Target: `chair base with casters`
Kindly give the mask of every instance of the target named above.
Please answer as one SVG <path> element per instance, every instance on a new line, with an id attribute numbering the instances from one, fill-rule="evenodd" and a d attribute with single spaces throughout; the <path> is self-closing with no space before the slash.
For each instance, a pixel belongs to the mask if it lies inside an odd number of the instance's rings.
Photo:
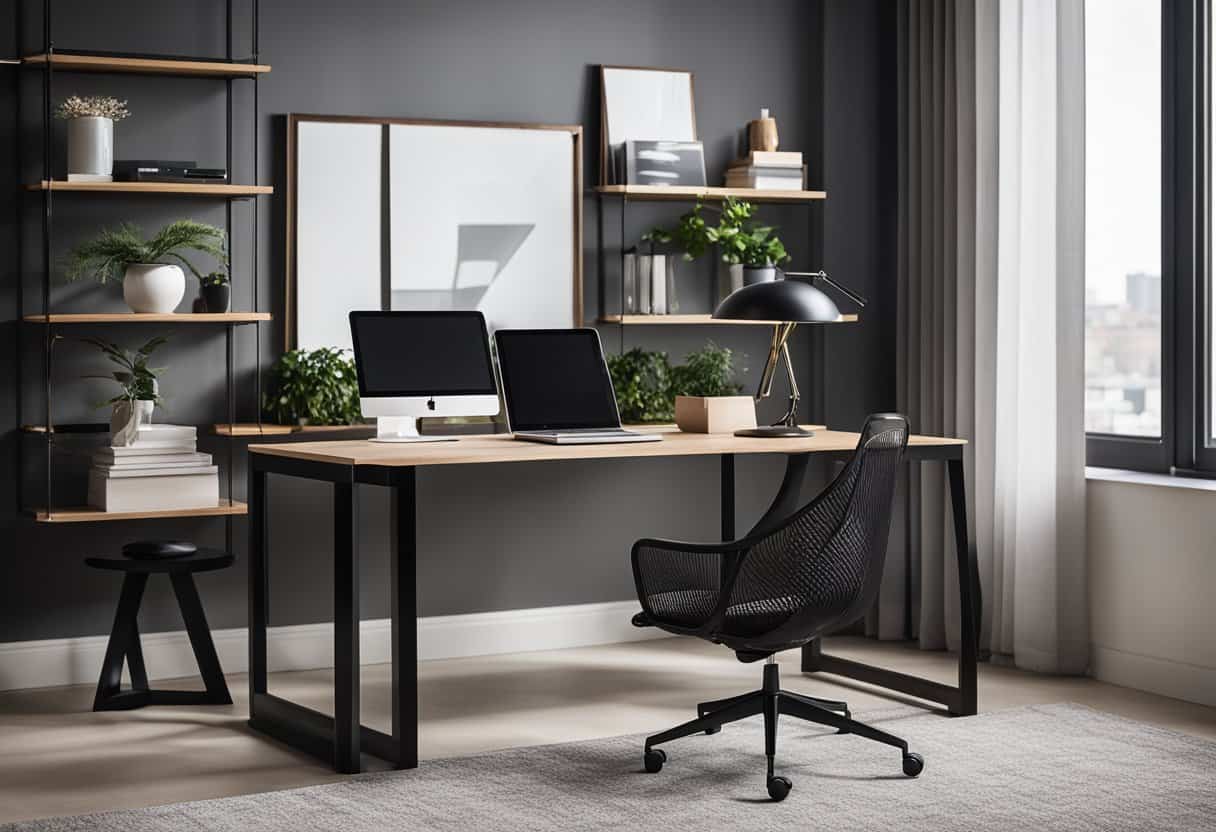
<path id="1" fill-rule="evenodd" d="M 723 725 L 753 716 L 763 714 L 765 728 L 765 752 L 767 759 L 767 790 L 773 801 L 782 801 L 789 793 L 793 784 L 788 778 L 774 774 L 778 717 L 784 715 L 835 728 L 842 734 L 854 734 L 901 749 L 903 773 L 910 777 L 917 777 L 924 768 L 924 757 L 909 750 L 905 740 L 854 720 L 845 702 L 812 697 L 780 689 L 778 665 L 771 658 L 764 667 L 763 686 L 760 690 L 726 699 L 701 703 L 697 706 L 698 718 L 647 738 L 644 753 L 644 765 L 647 772 L 658 773 L 667 759 L 666 752 L 654 746 L 699 733 L 717 734 Z"/>
<path id="2" fill-rule="evenodd" d="M 914 778 L 923 771 L 924 758 L 909 751 L 907 741 L 852 719 L 847 704 L 781 690 L 775 653 L 807 645 L 825 633 L 860 619 L 875 601 L 880 583 L 898 467 L 909 439 L 908 421 L 900 414 L 878 414 L 867 418 L 851 461 L 814 500 L 799 509 L 796 502 L 804 466 L 790 466 L 776 500 L 754 529 L 742 539 L 712 544 L 646 538 L 635 542 L 631 556 L 641 612 L 633 617 L 635 626 L 655 626 L 673 634 L 695 636 L 734 650 L 739 661 L 750 662 L 766 659 L 761 690 L 697 706 L 698 718 L 646 739 L 644 761 L 647 772 L 659 772 L 667 757 L 657 746 L 697 733 L 716 733 L 724 724 L 762 714 L 765 727 L 768 795 L 783 801 L 793 784 L 774 772 L 778 717 L 784 714 L 899 748 L 904 774 Z"/>

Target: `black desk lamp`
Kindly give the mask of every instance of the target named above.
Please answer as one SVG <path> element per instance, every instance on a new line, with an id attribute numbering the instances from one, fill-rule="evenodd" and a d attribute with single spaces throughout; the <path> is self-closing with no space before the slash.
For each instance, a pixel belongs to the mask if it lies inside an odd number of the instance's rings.
<path id="1" fill-rule="evenodd" d="M 774 333 L 759 387 L 755 396 L 756 401 L 769 397 L 778 362 L 784 357 L 790 388 L 790 405 L 785 415 L 772 426 L 736 431 L 737 436 L 777 438 L 778 437 L 811 437 L 814 433 L 801 428 L 797 422 L 797 412 L 800 395 L 788 349 L 788 341 L 798 323 L 836 323 L 843 320 L 836 303 L 812 283 L 822 280 L 840 291 L 860 306 L 865 306 L 865 299 L 841 286 L 821 271 L 812 273 L 786 272 L 786 276 L 809 277 L 810 281 L 783 279 L 754 284 L 735 291 L 724 299 L 712 316 L 717 319 L 763 321 L 774 321 Z"/>

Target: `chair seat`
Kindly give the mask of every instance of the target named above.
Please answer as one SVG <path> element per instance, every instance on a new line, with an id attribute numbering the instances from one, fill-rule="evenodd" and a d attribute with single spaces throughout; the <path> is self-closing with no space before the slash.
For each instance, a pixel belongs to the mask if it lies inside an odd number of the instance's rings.
<path id="1" fill-rule="evenodd" d="M 84 561 L 87 565 L 94 568 L 134 573 L 150 574 L 175 573 L 192 573 L 223 569 L 231 566 L 235 559 L 233 554 L 216 549 L 200 548 L 192 554 L 166 559 L 141 559 L 125 557 L 115 558 L 89 557 Z"/>

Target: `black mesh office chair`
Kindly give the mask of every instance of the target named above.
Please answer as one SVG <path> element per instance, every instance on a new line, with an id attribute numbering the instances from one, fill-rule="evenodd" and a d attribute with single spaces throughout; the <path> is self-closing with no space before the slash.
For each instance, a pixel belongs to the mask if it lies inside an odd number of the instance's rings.
<path id="1" fill-rule="evenodd" d="M 656 626 L 671 633 L 696 636 L 734 649 L 741 662 L 765 660 L 762 690 L 697 706 L 698 718 L 646 739 L 644 761 L 647 772 L 659 772 L 667 756 L 654 746 L 697 733 L 716 734 L 724 724 L 763 713 L 765 725 L 768 793 L 775 800 L 784 800 L 792 785 L 788 778 L 773 775 L 778 714 L 790 715 L 900 748 L 904 774 L 914 778 L 921 773 L 925 761 L 900 738 L 852 720 L 846 702 L 812 698 L 780 689 L 775 652 L 800 647 L 834 627 L 855 622 L 872 606 L 880 584 L 898 468 L 910 434 L 906 418 L 897 414 L 879 414 L 868 417 L 855 452 L 846 467 L 816 499 L 787 518 L 762 524 L 746 538 L 716 545 L 647 539 L 639 540 L 632 549 L 634 576 L 643 611 L 633 618 L 637 626 Z"/>

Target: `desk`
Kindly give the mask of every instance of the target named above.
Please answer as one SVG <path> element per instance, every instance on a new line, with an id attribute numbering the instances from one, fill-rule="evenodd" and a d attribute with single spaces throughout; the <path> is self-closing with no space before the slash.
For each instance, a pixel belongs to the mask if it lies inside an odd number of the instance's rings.
<path id="1" fill-rule="evenodd" d="M 358 440 L 250 445 L 249 484 L 249 674 L 251 727 L 333 763 L 338 772 L 359 772 L 363 750 L 403 768 L 417 767 L 417 701 L 416 470 L 425 466 L 498 464 L 523 462 L 715 455 L 721 458 L 722 539 L 734 539 L 734 460 L 740 454 L 786 454 L 788 468 L 774 501 L 758 525 L 787 515 L 800 505 L 799 490 L 810 458 L 848 459 L 857 444 L 858 434 L 818 429 L 813 437 L 769 439 L 685 433 L 663 426 L 664 440 L 652 443 L 561 446 L 515 441 L 508 435 L 470 436 L 446 443 L 381 444 Z M 334 603 L 335 715 L 331 717 L 270 694 L 267 689 L 268 547 L 267 475 L 272 473 L 333 483 L 334 533 Z M 965 440 L 912 435 L 906 456 L 907 461 L 944 461 L 948 467 L 960 577 L 961 643 L 957 688 L 822 653 L 817 642 L 803 648 L 803 671 L 842 675 L 946 705 L 956 715 L 976 714 L 977 632 L 980 600 L 974 546 L 967 533 L 963 454 Z M 358 483 L 392 488 L 391 553 L 392 735 L 361 726 L 359 703 L 359 570 Z"/>

